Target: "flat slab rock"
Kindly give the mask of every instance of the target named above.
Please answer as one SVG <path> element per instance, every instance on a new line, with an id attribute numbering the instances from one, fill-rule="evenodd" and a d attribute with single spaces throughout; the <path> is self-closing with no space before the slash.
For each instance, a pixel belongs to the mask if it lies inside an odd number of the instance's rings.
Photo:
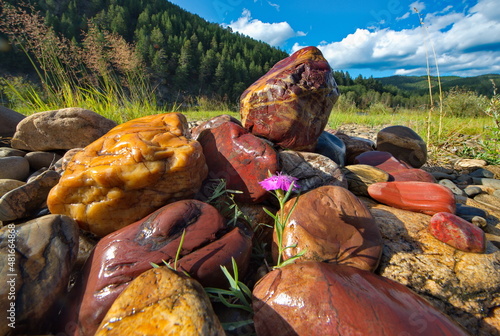
<path id="1" fill-rule="evenodd" d="M 372 273 L 354 267 L 309 261 L 292 264 L 270 272 L 256 284 L 253 293 L 254 320 L 256 331 L 258 336 L 313 335 L 330 335 L 334 336 L 353 335 L 431 335 L 466 336 L 466 332 L 446 316 L 441 313 L 426 301 L 403 285 Z"/>
<path id="2" fill-rule="evenodd" d="M 142 218 L 164 205 L 178 200 L 192 197 L 199 189 L 207 174 L 207 169 L 201 146 L 198 142 L 185 137 L 189 134 L 185 117 L 179 113 L 168 113 L 138 118 L 119 125 L 74 155 L 68 164 L 59 182 L 51 191 L 46 202 L 52 213 L 64 214 L 76 219 L 82 229 L 89 231 L 99 236 L 104 236 Z"/>
<path id="3" fill-rule="evenodd" d="M 424 297 L 441 310 L 463 326 L 472 335 L 488 336 L 500 334 L 500 313 L 498 309 L 500 301 L 500 250 L 490 242 L 486 242 L 486 249 L 484 254 L 463 252 L 436 239 L 429 233 L 428 228 L 431 216 L 424 214 L 398 209 L 384 205 L 363 197 L 363 201 L 368 207 L 380 229 L 384 244 L 381 262 L 376 273 L 405 285 Z"/>

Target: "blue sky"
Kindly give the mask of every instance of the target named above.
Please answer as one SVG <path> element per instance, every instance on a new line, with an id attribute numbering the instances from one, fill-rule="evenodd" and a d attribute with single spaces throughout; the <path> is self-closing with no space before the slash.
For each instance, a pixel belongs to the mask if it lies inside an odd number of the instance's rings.
<path id="1" fill-rule="evenodd" d="M 423 75 L 427 73 L 427 60 L 429 61 L 431 74 L 469 76 L 500 72 L 500 0 L 439 0 L 431 1 L 377 0 L 215 0 L 169 0 L 190 12 L 198 15 L 210 22 L 216 23 L 270 44 L 290 53 L 306 46 L 318 46 L 334 70 L 348 71 L 353 77 L 358 75 L 380 77 L 394 75 Z"/>

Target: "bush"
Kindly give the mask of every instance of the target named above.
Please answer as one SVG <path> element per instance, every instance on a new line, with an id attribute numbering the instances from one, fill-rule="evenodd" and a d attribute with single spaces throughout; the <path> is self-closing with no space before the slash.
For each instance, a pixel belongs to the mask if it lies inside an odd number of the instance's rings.
<path id="1" fill-rule="evenodd" d="M 475 94 L 475 92 L 463 89 L 457 87 L 450 90 L 446 96 L 443 101 L 443 109 L 445 114 L 449 116 L 462 117 L 474 117 L 483 116 L 486 108 L 488 104 L 488 99 L 484 96 Z"/>

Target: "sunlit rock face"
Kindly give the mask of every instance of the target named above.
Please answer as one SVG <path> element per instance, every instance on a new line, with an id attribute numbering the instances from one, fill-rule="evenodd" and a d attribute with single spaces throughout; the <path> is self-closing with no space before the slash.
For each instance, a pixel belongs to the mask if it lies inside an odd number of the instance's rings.
<path id="1" fill-rule="evenodd" d="M 185 136 L 189 133 L 185 117 L 177 112 L 148 116 L 132 120 L 118 126 L 74 155 L 57 185 L 50 192 L 47 203 L 52 213 L 67 215 L 77 220 L 81 228 L 90 231 L 99 236 L 103 236 L 144 217 L 167 203 L 190 197 L 198 191 L 207 174 L 207 169 L 201 146 L 198 142 Z"/>
<path id="2" fill-rule="evenodd" d="M 317 140 L 327 123 L 332 107 L 340 95 L 330 67 L 320 50 L 315 47 L 307 47 L 298 51 L 274 65 L 272 69 L 243 92 L 240 99 L 240 113 L 243 126 L 256 135 L 264 137 L 285 148 L 300 150 L 313 150 Z"/>

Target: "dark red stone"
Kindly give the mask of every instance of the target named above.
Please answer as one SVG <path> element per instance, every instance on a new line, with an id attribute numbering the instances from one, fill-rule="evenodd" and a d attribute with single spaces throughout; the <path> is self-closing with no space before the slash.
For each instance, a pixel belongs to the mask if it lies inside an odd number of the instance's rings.
<path id="1" fill-rule="evenodd" d="M 383 170 L 390 174 L 397 171 L 404 170 L 410 168 L 409 166 L 403 163 L 398 160 L 391 154 L 387 152 L 377 151 L 368 151 L 370 152 L 365 152 L 357 156 L 354 161 L 355 164 L 364 164 L 373 166 Z"/>
<path id="2" fill-rule="evenodd" d="M 416 181 L 432 183 L 436 183 L 435 178 L 429 173 L 421 169 L 411 168 L 410 169 L 406 168 L 401 170 L 390 173 L 390 175 L 394 181 Z"/>
<path id="3" fill-rule="evenodd" d="M 375 270 L 378 265 L 383 245 L 382 238 L 377 225 L 370 212 L 366 207 L 356 196 L 346 189 L 338 186 L 322 186 L 299 196 L 298 201 L 292 199 L 286 203 L 284 209 L 278 213 L 288 213 L 294 207 L 283 232 L 283 246 L 296 246 L 283 251 L 283 261 L 301 252 L 306 252 L 299 260 L 312 260 L 343 264 L 371 271 Z M 277 240 L 275 234 L 273 248 L 274 254 L 277 258 Z"/>
<path id="4" fill-rule="evenodd" d="M 226 122 L 230 121 L 235 123 L 241 126 L 241 124 L 239 120 L 229 115 L 225 114 L 224 115 L 220 115 L 210 119 L 191 129 L 191 135 L 193 139 L 197 139 L 202 131 L 206 129 L 214 128 Z"/>
<path id="5" fill-rule="evenodd" d="M 441 185 L 434 183 L 406 181 L 395 181 L 393 182 L 381 182 L 372 184 L 368 188 L 368 192 L 370 196 L 379 202 L 396 208 L 433 215 L 439 212 L 444 212 L 455 213 L 456 209 L 455 199 L 453 193 L 447 188 Z"/>
<path id="6" fill-rule="evenodd" d="M 251 239 L 243 237 L 238 228 L 225 235 L 226 227 L 223 218 L 215 208 L 208 204 L 195 200 L 183 200 L 164 206 L 144 219 L 129 225 L 102 238 L 96 246 L 85 266 L 82 279 L 73 294 L 74 312 L 68 312 L 67 320 L 77 319 L 77 327 L 74 335 L 93 335 L 102 319 L 118 295 L 139 275 L 152 267 L 151 262 L 164 267 L 163 260 L 173 265 L 183 231 L 185 230 L 185 236 L 178 263 L 178 269 L 188 270 L 191 276 L 203 284 L 206 278 L 208 284 L 225 284 L 225 278 L 219 265 L 231 266 L 231 255 L 237 260 L 239 268 L 244 272 L 251 249 Z"/>
<path id="7" fill-rule="evenodd" d="M 321 336 L 368 335 L 372 336 L 393 335 L 422 335 L 463 336 L 468 335 L 464 330 L 422 298 L 403 285 L 370 272 L 349 266 L 308 261 L 292 264 L 270 272 L 256 284 L 253 293 L 254 322 L 257 335 L 262 336 L 302 335 Z"/>
<path id="8" fill-rule="evenodd" d="M 300 50 L 288 57 L 275 64 L 273 68 L 244 91 L 240 99 L 240 113 L 243 126 L 256 135 L 264 137 L 285 148 L 297 150 L 313 150 L 316 142 L 327 123 L 331 110 L 339 95 L 338 89 L 334 79 L 331 68 L 319 49 L 315 47 L 308 47 Z"/>
<path id="9" fill-rule="evenodd" d="M 198 139 L 202 146 L 204 154 L 209 171 L 208 178 L 213 179 L 218 179 L 222 178 L 226 180 L 226 185 L 228 189 L 241 191 L 243 193 L 235 195 L 235 199 L 242 202 L 259 203 L 269 196 L 268 192 L 260 186 L 259 181 L 266 179 L 270 171 L 273 174 L 279 170 L 278 155 L 272 146 L 263 140 L 250 133 L 242 127 L 232 122 L 225 122 L 217 127 L 204 130 L 200 135 Z"/>
<path id="10" fill-rule="evenodd" d="M 485 233 L 480 228 L 465 220 L 455 215 L 445 212 L 440 212 L 432 216 L 428 229 L 433 236 L 439 240 L 457 249 L 468 252 L 484 253 L 486 246 Z"/>

